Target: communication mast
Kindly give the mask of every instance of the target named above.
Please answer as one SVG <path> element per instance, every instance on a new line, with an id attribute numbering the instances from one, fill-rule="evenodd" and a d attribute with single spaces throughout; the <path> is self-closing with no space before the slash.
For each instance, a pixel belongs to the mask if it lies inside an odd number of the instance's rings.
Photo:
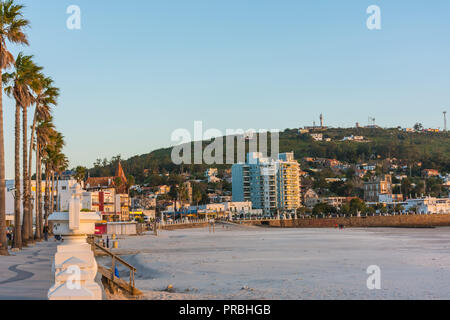
<path id="1" fill-rule="evenodd" d="M 443 112 L 444 118 L 444 132 L 447 132 L 447 122 L 446 115 L 447 111 L 445 111 Z"/>

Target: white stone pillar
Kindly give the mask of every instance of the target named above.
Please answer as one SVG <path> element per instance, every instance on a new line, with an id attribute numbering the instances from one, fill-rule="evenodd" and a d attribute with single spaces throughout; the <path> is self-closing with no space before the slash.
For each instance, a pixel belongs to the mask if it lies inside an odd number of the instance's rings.
<path id="1" fill-rule="evenodd" d="M 87 212 L 81 212 L 81 195 L 79 186 L 75 185 L 73 188 L 72 198 L 69 206 L 69 212 L 55 212 L 49 217 L 49 221 L 53 221 L 53 228 L 54 234 L 63 236 L 64 243 L 58 246 L 52 268 L 55 278 L 55 284 L 49 289 L 48 294 L 49 300 L 102 300 L 102 289 L 95 281 L 97 270 L 97 264 L 90 245 L 86 241 L 87 235 L 95 233 L 95 222 L 101 220 L 101 215 L 97 213 Z"/>

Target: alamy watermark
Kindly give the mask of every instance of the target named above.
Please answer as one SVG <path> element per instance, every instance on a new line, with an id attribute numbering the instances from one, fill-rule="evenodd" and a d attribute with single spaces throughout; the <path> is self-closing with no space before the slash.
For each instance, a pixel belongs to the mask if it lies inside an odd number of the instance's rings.
<path id="1" fill-rule="evenodd" d="M 71 274 L 70 275 L 67 280 L 66 283 L 66 287 L 70 290 L 77 290 L 81 289 L 81 271 L 79 267 L 80 266 L 72 265 L 67 268 L 67 273 Z"/>
<path id="2" fill-rule="evenodd" d="M 70 15 L 67 19 L 66 21 L 66 25 L 69 30 L 80 30 L 81 28 L 81 8 L 77 5 L 71 5 L 67 7 L 66 13 Z"/>
<path id="3" fill-rule="evenodd" d="M 370 15 L 366 21 L 366 25 L 369 30 L 381 30 L 381 10 L 379 6 L 375 5 L 372 5 L 367 8 L 366 13 Z"/>
<path id="4" fill-rule="evenodd" d="M 66 21 L 66 25 L 69 30 L 81 30 L 81 8 L 77 5 L 71 5 L 67 7 L 66 13 L 70 15 Z M 371 5 L 367 8 L 366 12 L 369 16 L 366 21 L 366 25 L 369 30 L 381 30 L 381 8 L 376 5 Z"/>
<path id="5" fill-rule="evenodd" d="M 370 275 L 368 278 L 366 283 L 369 290 L 380 290 L 381 288 L 381 270 L 379 266 L 375 265 L 372 265 L 368 267 L 366 272 Z"/>
<path id="6" fill-rule="evenodd" d="M 233 164 L 241 162 L 245 162 L 246 150 L 246 144 L 248 144 L 248 153 L 259 152 L 265 157 L 276 159 L 279 153 L 279 129 L 273 129 L 269 130 L 261 129 L 257 130 L 253 129 L 246 130 L 240 129 L 226 129 L 225 134 L 220 130 L 212 128 L 203 131 L 203 121 L 195 121 L 193 135 L 189 130 L 182 128 L 174 130 L 171 136 L 171 141 L 178 143 L 172 150 L 171 158 L 173 163 L 177 165 L 186 164 L 205 164 L 209 165 L 216 164 Z M 205 148 L 203 145 L 204 141 L 211 141 Z M 270 142 L 270 157 L 268 150 L 269 140 Z"/>

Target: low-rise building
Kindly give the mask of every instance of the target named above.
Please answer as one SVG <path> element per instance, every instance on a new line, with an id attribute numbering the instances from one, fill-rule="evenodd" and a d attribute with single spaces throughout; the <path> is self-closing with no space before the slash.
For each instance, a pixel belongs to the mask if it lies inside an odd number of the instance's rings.
<path id="1" fill-rule="evenodd" d="M 119 161 L 115 176 L 107 177 L 89 177 L 85 184 L 86 193 L 85 191 L 82 195 L 83 199 L 82 201 L 83 209 L 100 212 L 104 221 L 128 221 L 129 217 L 130 199 L 129 200 L 127 180 L 120 162 Z"/>
<path id="2" fill-rule="evenodd" d="M 205 172 L 205 176 L 207 179 L 208 183 L 217 183 L 221 181 L 221 179 L 217 177 L 218 173 L 218 169 L 216 168 L 208 168 Z"/>
<path id="3" fill-rule="evenodd" d="M 171 189 L 171 187 L 167 185 L 160 185 L 162 186 L 157 186 L 156 189 L 155 194 L 158 195 L 164 195 L 169 193 Z"/>
<path id="4" fill-rule="evenodd" d="M 352 136 L 345 137 L 341 140 L 344 141 L 363 141 L 366 139 L 362 136 L 358 136 L 350 135 Z"/>
<path id="5" fill-rule="evenodd" d="M 422 176 L 423 178 L 427 178 L 436 177 L 440 175 L 438 170 L 432 169 L 425 169 L 423 170 L 422 171 Z"/>
<path id="6" fill-rule="evenodd" d="M 403 202 L 403 195 L 401 194 L 380 194 L 379 197 L 378 202 L 383 203 L 390 203 Z"/>
<path id="7" fill-rule="evenodd" d="M 442 198 L 426 197 L 428 198 L 416 199 L 407 199 L 403 205 L 406 211 L 414 211 L 420 214 L 450 214 L 450 198 Z"/>
<path id="8" fill-rule="evenodd" d="M 388 195 L 392 194 L 392 179 L 391 175 L 384 175 L 380 177 L 373 178 L 369 181 L 364 183 L 364 200 L 367 202 L 379 202 L 379 196 L 383 194 Z"/>
<path id="9" fill-rule="evenodd" d="M 310 189 L 306 191 L 303 197 L 303 205 L 309 208 L 313 208 L 319 201 L 319 197 L 317 193 L 312 189 Z"/>
<path id="10" fill-rule="evenodd" d="M 323 203 L 333 207 L 338 208 L 342 206 L 343 204 L 350 203 L 352 199 L 355 199 L 355 197 L 323 197 L 325 198 L 320 198 L 318 199 L 318 203 Z"/>

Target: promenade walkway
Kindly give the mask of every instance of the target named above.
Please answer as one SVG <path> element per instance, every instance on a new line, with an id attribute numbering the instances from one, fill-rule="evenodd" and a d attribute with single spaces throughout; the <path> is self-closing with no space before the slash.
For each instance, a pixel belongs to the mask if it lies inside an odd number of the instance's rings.
<path id="1" fill-rule="evenodd" d="M 0 256 L 0 300 L 46 300 L 48 289 L 53 285 L 54 281 L 51 269 L 53 257 L 56 252 L 57 243 L 52 239 L 48 242 L 41 242 L 32 247 L 28 247 L 19 252 L 10 252 L 10 256 Z"/>

